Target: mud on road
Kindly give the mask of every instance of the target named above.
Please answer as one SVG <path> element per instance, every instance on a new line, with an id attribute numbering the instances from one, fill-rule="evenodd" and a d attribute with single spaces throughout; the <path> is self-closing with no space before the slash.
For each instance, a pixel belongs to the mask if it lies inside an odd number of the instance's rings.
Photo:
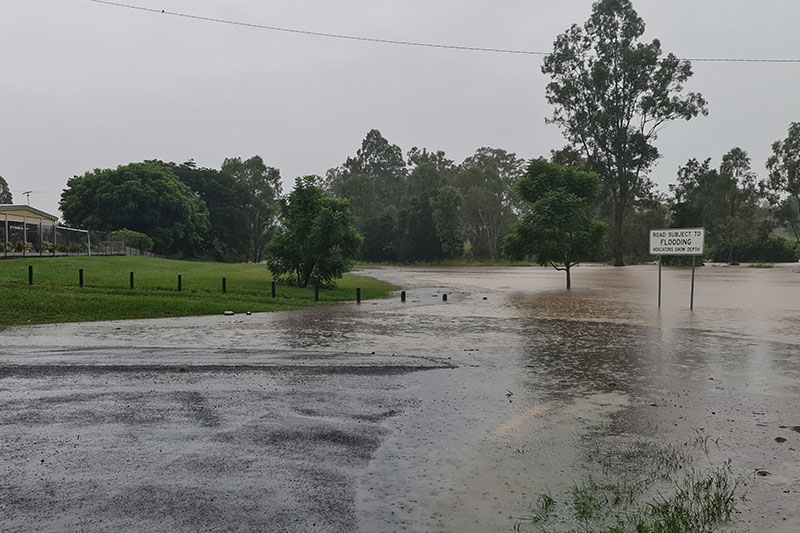
<path id="1" fill-rule="evenodd" d="M 4 531 L 504 531 L 528 529 L 531 505 L 542 492 L 562 494 L 587 471 L 587 451 L 609 443 L 620 446 L 643 439 L 675 443 L 706 464 L 730 463 L 741 497 L 729 529 L 737 531 L 799 531 L 800 431 L 800 313 L 799 273 L 791 269 L 699 269 L 694 313 L 688 313 L 688 271 L 666 270 L 664 307 L 655 308 L 655 269 L 648 267 L 618 269 L 586 266 L 575 269 L 573 291 L 561 290 L 562 277 L 546 269 L 380 269 L 368 273 L 406 288 L 409 298 L 283 313 L 114 322 L 18 328 L 0 333 L 0 527 Z"/>

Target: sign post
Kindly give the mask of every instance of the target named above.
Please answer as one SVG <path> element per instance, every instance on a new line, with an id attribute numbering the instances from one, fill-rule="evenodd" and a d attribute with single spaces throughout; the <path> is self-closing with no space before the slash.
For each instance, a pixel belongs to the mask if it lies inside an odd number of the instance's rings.
<path id="1" fill-rule="evenodd" d="M 663 255 L 680 256 L 692 256 L 692 271 L 690 305 L 690 309 L 693 309 L 695 272 L 696 256 L 702 256 L 704 248 L 704 228 L 669 228 L 665 229 L 650 230 L 650 254 L 659 256 L 659 272 L 658 305 L 661 306 L 661 277 L 662 259 Z"/>

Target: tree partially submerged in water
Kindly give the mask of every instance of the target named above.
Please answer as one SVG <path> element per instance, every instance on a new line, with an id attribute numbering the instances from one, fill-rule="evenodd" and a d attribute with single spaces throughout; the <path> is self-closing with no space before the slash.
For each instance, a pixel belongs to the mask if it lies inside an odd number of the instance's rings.
<path id="1" fill-rule="evenodd" d="M 536 159 L 529 164 L 526 174 L 517 182 L 516 190 L 522 200 L 530 204 L 530 210 L 516 225 L 513 232 L 504 240 L 504 253 L 511 257 L 519 258 L 533 254 L 541 265 L 550 264 L 557 270 L 566 272 L 566 288 L 571 289 L 570 269 L 580 261 L 591 257 L 599 247 L 605 234 L 607 225 L 595 219 L 597 202 L 601 188 L 600 182 L 596 174 L 584 172 L 550 163 L 542 159 Z"/>

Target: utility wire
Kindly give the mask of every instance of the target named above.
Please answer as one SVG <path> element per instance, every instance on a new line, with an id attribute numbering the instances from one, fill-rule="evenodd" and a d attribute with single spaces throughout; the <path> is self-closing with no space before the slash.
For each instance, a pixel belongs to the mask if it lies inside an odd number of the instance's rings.
<path id="1" fill-rule="evenodd" d="M 94 3 L 140 11 L 167 15 L 189 19 L 280 32 L 355 41 L 365 42 L 466 51 L 545 56 L 550 54 L 548 52 L 514 49 L 469 46 L 377 38 L 295 29 L 246 22 L 230 20 L 151 8 L 106 0 L 86 0 Z M 682 58 L 694 62 L 737 63 L 800 63 L 800 59 L 776 59 L 740 58 Z"/>

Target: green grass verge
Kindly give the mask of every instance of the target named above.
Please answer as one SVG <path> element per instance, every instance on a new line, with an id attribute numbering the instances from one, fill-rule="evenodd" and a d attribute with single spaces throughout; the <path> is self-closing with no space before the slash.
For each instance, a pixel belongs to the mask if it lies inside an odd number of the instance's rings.
<path id="1" fill-rule="evenodd" d="M 271 297 L 271 274 L 264 265 L 174 261 L 142 257 L 58 257 L 54 258 L 31 258 L 0 261 L 0 327 L 29 324 L 220 314 L 229 310 L 237 313 L 285 310 L 355 300 L 356 288 L 361 288 L 362 299 L 385 298 L 394 287 L 374 279 L 347 273 L 334 289 L 320 289 L 320 302 L 314 302 L 314 288 L 301 288 L 278 284 L 276 298 Z M 28 286 L 28 265 L 34 268 L 34 285 Z M 79 289 L 79 269 L 84 269 L 84 287 Z M 129 272 L 134 272 L 134 291 L 129 288 Z M 177 291 L 177 282 L 179 273 L 182 277 L 182 292 Z M 222 293 L 222 277 L 227 279 L 227 293 Z"/>
<path id="2" fill-rule="evenodd" d="M 540 494 L 515 524 L 514 531 L 559 531 L 605 533 L 709 533 L 720 530 L 729 524 L 737 502 L 737 481 L 733 478 L 729 461 L 718 467 L 696 465 L 688 449 L 654 440 L 639 440 L 623 446 L 601 440 L 587 455 L 585 467 L 590 471 L 560 495 L 547 492 Z M 708 442 L 708 437 L 702 437 L 694 442 L 704 449 Z"/>

